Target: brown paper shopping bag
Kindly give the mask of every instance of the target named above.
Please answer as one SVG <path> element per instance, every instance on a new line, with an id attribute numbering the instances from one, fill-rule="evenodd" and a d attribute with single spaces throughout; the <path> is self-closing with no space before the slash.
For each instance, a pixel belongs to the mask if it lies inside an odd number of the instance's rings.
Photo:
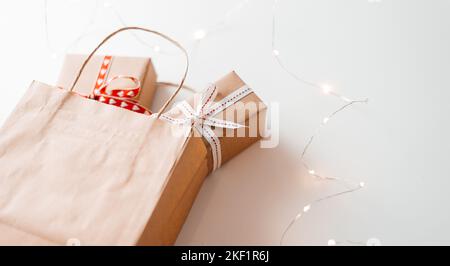
<path id="1" fill-rule="evenodd" d="M 69 91 L 34 81 L 0 131 L 0 245 L 64 245 L 68 243 L 79 243 L 83 245 L 133 245 L 139 242 L 150 217 L 180 156 L 184 153 L 190 128 L 177 127 L 158 119 L 157 115 L 150 116 L 136 113 L 79 96 Z M 157 32 L 136 27 L 128 27 L 119 30 L 110 35 L 94 50 L 81 67 L 79 76 L 89 60 L 102 44 L 119 32 L 127 30 L 140 30 L 156 34 L 172 42 L 181 49 L 186 57 L 186 70 L 179 87 L 162 108 L 159 113 L 164 111 L 183 85 L 188 69 L 187 53 L 180 45 L 168 37 Z"/>

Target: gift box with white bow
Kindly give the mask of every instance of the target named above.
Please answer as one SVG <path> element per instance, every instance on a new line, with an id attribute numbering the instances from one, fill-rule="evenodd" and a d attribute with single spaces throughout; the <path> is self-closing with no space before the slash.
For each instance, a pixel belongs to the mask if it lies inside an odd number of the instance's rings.
<path id="1" fill-rule="evenodd" d="M 173 169 L 171 176 L 146 227 L 141 239 L 141 243 L 153 245 L 170 245 L 175 242 L 192 206 L 204 180 L 209 174 L 256 142 L 260 140 L 264 132 L 267 107 L 255 93 L 234 71 L 209 86 L 204 92 L 178 104 L 170 111 L 162 115 L 161 119 L 173 124 L 192 126 L 192 134 L 178 162 Z"/>

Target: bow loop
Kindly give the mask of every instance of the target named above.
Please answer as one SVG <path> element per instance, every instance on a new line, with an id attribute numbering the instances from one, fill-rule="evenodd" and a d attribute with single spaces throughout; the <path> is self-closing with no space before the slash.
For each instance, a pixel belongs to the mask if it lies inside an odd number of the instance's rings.
<path id="1" fill-rule="evenodd" d="M 80 96 L 107 104 L 112 105 L 142 114 L 151 115 L 151 112 L 145 107 L 139 104 L 137 100 L 141 90 L 140 80 L 136 77 L 119 75 L 112 78 L 108 80 L 107 79 L 112 62 L 113 58 L 112 56 L 105 56 L 102 63 L 95 85 L 91 93 L 87 95 L 83 94 L 79 94 Z M 115 79 L 127 79 L 133 82 L 135 85 L 134 87 L 128 88 L 113 89 L 108 92 L 108 87 Z"/>
<path id="2" fill-rule="evenodd" d="M 94 89 L 90 97 L 91 98 L 98 101 L 130 110 L 136 112 L 146 114 L 152 114 L 147 109 L 138 103 L 137 98 L 141 90 L 140 83 L 139 79 L 131 76 L 126 76 L 120 75 L 112 78 L 102 83 L 99 87 Z M 108 90 L 108 88 L 113 81 L 118 79 L 126 79 L 131 81 L 136 85 L 131 88 L 124 88 Z"/>
<path id="3" fill-rule="evenodd" d="M 140 82 L 137 78 L 130 76 L 123 76 L 119 75 L 114 77 L 106 82 L 98 89 L 94 91 L 94 94 L 101 95 L 108 95 L 119 98 L 125 100 L 130 100 L 137 101 L 137 97 L 139 96 L 141 90 L 140 86 Z M 134 87 L 130 88 L 123 88 L 117 89 L 119 88 L 112 89 L 108 91 L 108 87 L 113 81 L 119 79 L 127 79 L 132 81 L 135 85 Z"/>
<path id="4" fill-rule="evenodd" d="M 223 111 L 231 105 L 234 104 L 252 92 L 250 88 L 244 86 L 232 94 L 232 97 L 229 96 L 216 103 L 214 101 L 218 94 L 218 90 L 215 84 L 211 84 L 202 94 L 200 98 L 200 102 L 194 109 L 190 104 L 185 101 L 183 101 L 176 106 L 183 114 L 186 118 L 173 118 L 165 114 L 160 116 L 161 119 L 176 125 L 188 125 L 194 127 L 207 140 L 211 147 L 213 162 L 213 170 L 216 170 L 221 164 L 221 150 L 220 141 L 211 127 L 230 129 L 236 129 L 246 127 L 242 125 L 231 121 L 223 120 L 213 117 Z"/>
<path id="5" fill-rule="evenodd" d="M 203 94 L 202 95 L 200 105 L 197 106 L 197 112 L 200 114 L 205 114 L 214 101 L 217 95 L 217 88 L 215 84 L 210 84 Z"/>

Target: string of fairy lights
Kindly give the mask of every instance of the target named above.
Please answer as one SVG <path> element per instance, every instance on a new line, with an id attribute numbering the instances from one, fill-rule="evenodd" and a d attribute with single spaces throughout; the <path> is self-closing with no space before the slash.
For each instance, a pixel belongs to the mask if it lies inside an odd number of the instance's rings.
<path id="1" fill-rule="evenodd" d="M 282 59 L 283 53 L 276 47 L 277 33 L 277 13 L 280 0 L 274 0 L 272 8 L 272 32 L 271 36 L 272 54 L 276 62 L 283 71 L 289 76 L 298 82 L 319 90 L 325 95 L 335 97 L 344 103 L 342 106 L 323 119 L 320 124 L 309 138 L 300 156 L 301 164 L 305 169 L 308 174 L 318 180 L 338 182 L 347 187 L 346 190 L 316 199 L 305 205 L 295 216 L 289 223 L 282 233 L 279 243 L 282 246 L 289 231 L 304 215 L 310 211 L 312 207 L 325 201 L 341 196 L 355 192 L 365 187 L 365 182 L 356 182 L 343 178 L 319 174 L 307 163 L 305 158 L 307 153 L 318 136 L 325 126 L 341 112 L 355 104 L 367 103 L 369 99 L 358 100 L 354 100 L 341 94 L 329 84 L 320 84 L 306 79 L 287 67 Z M 225 13 L 224 17 L 212 25 L 206 28 L 200 28 L 192 32 L 193 44 L 197 44 L 213 33 L 225 28 L 231 22 L 232 18 L 248 5 L 249 0 L 240 1 L 240 2 Z M 113 3 L 109 1 L 101 1 L 97 0 L 92 2 L 92 12 L 85 27 L 80 35 L 70 43 L 70 44 L 61 54 L 65 54 L 89 33 L 90 28 L 94 25 L 97 14 L 102 8 L 111 10 L 118 21 L 124 27 L 129 26 Z M 45 34 L 47 47 L 51 54 L 51 58 L 57 58 L 60 54 L 52 45 L 51 38 L 49 31 L 48 0 L 44 0 L 44 20 Z M 155 54 L 170 54 L 159 46 L 150 44 L 142 39 L 132 31 L 133 36 L 141 43 L 151 48 Z M 329 239 L 327 244 L 331 246 L 338 245 L 365 245 L 365 243 L 350 240 L 342 241 L 337 241 L 333 239 Z"/>
<path id="2" fill-rule="evenodd" d="M 74 39 L 63 51 L 59 51 L 52 45 L 49 28 L 48 0 L 43 0 L 44 22 L 44 28 L 46 44 L 48 50 L 49 50 L 52 59 L 56 59 L 61 54 L 66 54 L 72 48 L 89 33 L 89 31 L 94 24 L 95 23 L 95 19 L 100 7 L 100 0 L 92 1 L 93 4 L 90 16 L 88 16 L 88 22 L 83 29 L 81 34 Z"/>
<path id="3" fill-rule="evenodd" d="M 321 123 L 309 138 L 301 154 L 301 162 L 309 175 L 319 180 L 332 181 L 341 183 L 349 188 L 343 191 L 315 199 L 310 203 L 306 205 L 297 213 L 284 230 L 280 239 L 280 245 L 282 245 L 289 230 L 315 205 L 334 198 L 355 192 L 365 187 L 365 183 L 363 182 L 356 183 L 348 179 L 332 176 L 322 175 L 315 171 L 306 161 L 305 156 L 316 138 L 323 129 L 336 115 L 355 104 L 362 103 L 367 103 L 369 99 L 358 100 L 354 100 L 339 93 L 330 84 L 320 84 L 306 79 L 297 74 L 286 66 L 281 58 L 281 51 L 276 47 L 277 27 L 277 11 L 279 3 L 279 0 L 274 0 L 272 10 L 272 41 L 272 53 L 277 63 L 282 70 L 298 82 L 302 83 L 319 90 L 325 95 L 333 96 L 344 102 L 344 105 L 339 108 L 326 117 L 323 118 Z M 360 242 L 347 240 L 342 242 L 331 239 L 329 239 L 327 245 L 352 244 L 363 244 Z"/>
<path id="4" fill-rule="evenodd" d="M 91 27 L 95 24 L 95 20 L 101 8 L 111 10 L 113 14 L 121 25 L 121 26 L 125 27 L 129 26 L 119 11 L 113 3 L 107 0 L 103 1 L 97 0 L 93 1 L 91 14 L 88 19 L 88 22 L 81 34 L 70 43 L 67 48 L 60 52 L 57 51 L 52 44 L 50 36 L 49 23 L 48 0 L 43 0 L 44 4 L 43 6 L 44 12 L 44 28 L 47 48 L 50 52 L 53 59 L 58 58 L 60 54 L 65 54 L 87 35 L 90 33 Z M 196 44 L 204 39 L 208 36 L 225 28 L 230 23 L 231 19 L 243 9 L 250 1 L 248 0 L 243 0 L 228 10 L 222 18 L 212 25 L 207 28 L 198 28 L 191 34 L 195 45 Z M 134 32 L 130 32 L 134 38 L 144 45 L 151 48 L 155 54 L 171 54 L 170 52 L 163 50 L 161 46 L 151 44 L 142 39 Z"/>

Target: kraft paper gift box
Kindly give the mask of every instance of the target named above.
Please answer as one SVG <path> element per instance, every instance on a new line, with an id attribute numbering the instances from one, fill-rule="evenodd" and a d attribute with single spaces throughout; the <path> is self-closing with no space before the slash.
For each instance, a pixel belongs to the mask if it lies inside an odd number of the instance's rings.
<path id="1" fill-rule="evenodd" d="M 85 69 L 75 87 L 74 91 L 84 95 L 89 95 L 95 87 L 101 75 L 100 71 L 105 71 L 104 76 L 104 81 L 115 77 L 124 76 L 129 76 L 134 77 L 140 81 L 141 87 L 140 93 L 136 97 L 137 102 L 148 109 L 150 108 L 156 88 L 156 73 L 150 58 L 144 57 L 112 56 L 108 56 L 96 55 L 91 58 L 85 68 Z M 67 54 L 64 60 L 62 68 L 56 85 L 66 89 L 70 87 L 76 76 L 87 55 L 75 54 Z M 134 85 L 129 80 L 119 79 L 112 82 L 108 90 L 130 87 Z M 103 63 L 107 63 L 107 67 L 102 69 Z"/>
<path id="2" fill-rule="evenodd" d="M 166 187 L 146 227 L 138 244 L 143 245 L 170 245 L 174 244 L 179 234 L 205 178 L 213 171 L 213 159 L 211 145 L 196 132 L 188 141 L 185 149 L 174 169 Z M 262 138 L 265 122 L 267 107 L 256 94 L 253 92 L 242 98 L 236 105 L 249 109 L 243 110 L 236 109 L 232 118 L 236 122 L 248 127 L 233 130 L 218 128 L 214 129 L 217 136 L 224 136 L 219 138 L 222 158 L 222 165 Z M 246 85 L 234 71 L 214 83 L 218 89 L 217 102 Z M 167 113 L 176 117 L 180 114 L 176 107 Z M 245 111 L 244 115 L 237 115 L 237 111 Z M 188 102 L 191 106 L 194 101 L 191 98 Z M 223 111 L 216 116 L 222 118 Z M 238 104 L 248 104 L 247 106 Z"/>

